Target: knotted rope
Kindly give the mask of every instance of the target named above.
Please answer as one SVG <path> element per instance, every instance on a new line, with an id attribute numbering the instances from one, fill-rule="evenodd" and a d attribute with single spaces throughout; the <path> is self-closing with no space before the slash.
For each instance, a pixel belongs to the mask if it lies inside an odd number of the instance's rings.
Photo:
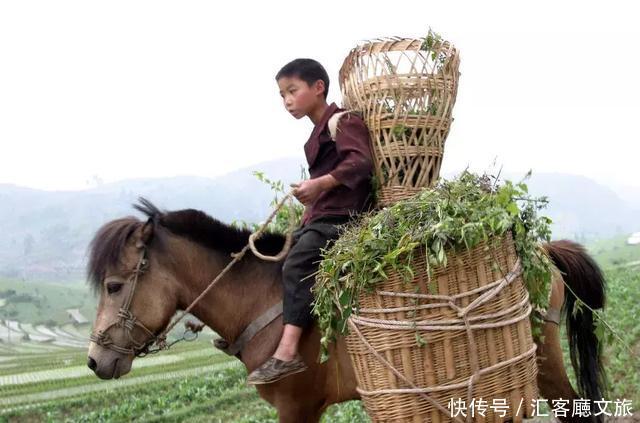
<path id="1" fill-rule="evenodd" d="M 292 207 L 290 207 L 289 218 L 289 227 L 286 234 L 285 243 L 282 250 L 276 256 L 268 256 L 260 253 L 255 246 L 255 241 L 260 237 L 286 201 L 289 201 L 289 206 L 293 205 L 292 194 L 293 196 L 293 189 L 282 198 L 268 218 L 264 222 L 257 231 L 250 235 L 248 243 L 243 249 L 236 253 L 231 254 L 232 259 L 218 275 L 211 281 L 207 287 L 186 309 L 182 311 L 178 318 L 173 322 L 156 338 L 160 349 L 166 348 L 166 336 L 195 306 L 216 284 L 233 266 L 237 262 L 241 260 L 249 249 L 260 259 L 268 261 L 278 261 L 284 258 L 290 250 L 292 242 L 292 233 L 295 226 L 296 222 Z M 201 330 L 203 326 L 198 328 Z"/>
<path id="2" fill-rule="evenodd" d="M 292 243 L 292 233 L 296 223 L 293 209 L 292 190 L 284 197 L 266 221 L 259 230 L 249 236 L 249 247 L 255 256 L 263 260 L 276 262 L 285 258 L 289 251 Z M 281 252 L 274 256 L 262 255 L 257 249 L 254 244 L 268 224 L 282 207 L 287 199 L 289 202 L 289 227 L 286 233 L 286 237 L 284 246 Z"/>
<path id="3" fill-rule="evenodd" d="M 357 388 L 358 392 L 363 395 L 412 393 L 418 395 L 446 414 L 449 410 L 428 395 L 430 393 L 450 389 L 467 387 L 467 403 L 471 402 L 474 384 L 482 375 L 514 363 L 524 358 L 535 354 L 536 348 L 535 344 L 527 351 L 500 363 L 481 369 L 478 362 L 478 350 L 472 330 L 494 328 L 516 323 L 527 318 L 532 310 L 527 291 L 523 300 L 506 310 L 482 315 L 469 317 L 469 313 L 493 298 L 508 285 L 512 283 L 524 271 L 519 258 L 511 271 L 500 279 L 484 286 L 457 295 L 434 295 L 378 291 L 377 295 L 388 296 L 440 300 L 444 302 L 413 307 L 407 307 L 360 309 L 360 312 L 379 313 L 396 313 L 400 311 L 448 306 L 454 310 L 460 319 L 454 319 L 439 321 L 389 320 L 369 318 L 352 314 L 348 321 L 350 327 L 369 352 L 410 388 L 367 391 Z M 376 350 L 366 339 L 357 325 L 368 327 L 396 330 L 407 330 L 448 331 L 465 330 L 469 344 L 472 374 L 466 382 L 425 388 L 420 388 L 410 381 Z M 491 319 L 505 316 L 517 310 L 523 311 L 518 315 L 512 318 L 492 323 L 471 323 L 474 321 Z M 465 307 L 460 307 L 454 302 L 463 297 L 481 293 L 477 298 Z M 469 414 L 466 421 L 470 421 Z M 454 421 L 461 421 L 455 417 Z"/>

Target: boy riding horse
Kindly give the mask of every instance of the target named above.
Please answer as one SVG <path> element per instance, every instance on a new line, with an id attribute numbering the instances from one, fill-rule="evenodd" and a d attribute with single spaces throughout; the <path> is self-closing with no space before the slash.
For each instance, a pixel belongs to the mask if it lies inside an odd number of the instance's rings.
<path id="1" fill-rule="evenodd" d="M 248 377 L 248 384 L 262 384 L 271 383 L 290 375 L 304 371 L 308 368 L 298 353 L 298 345 L 303 331 L 312 325 L 311 307 L 313 296 L 311 289 L 315 280 L 314 276 L 321 258 L 321 249 L 326 248 L 339 236 L 340 228 L 356 216 L 372 206 L 371 176 L 373 171 L 368 129 L 360 117 L 338 108 L 335 103 L 326 104 L 329 82 L 327 73 L 320 63 L 311 59 L 297 59 L 285 65 L 277 74 L 276 78 L 285 109 L 297 120 L 307 116 L 315 126 L 304 148 L 309 168 L 310 179 L 294 184 L 293 194 L 305 207 L 301 225 L 293 234 L 293 245 L 283 265 L 283 281 L 284 287 L 283 318 L 284 328 L 280 342 L 272 357 L 251 373 Z"/>

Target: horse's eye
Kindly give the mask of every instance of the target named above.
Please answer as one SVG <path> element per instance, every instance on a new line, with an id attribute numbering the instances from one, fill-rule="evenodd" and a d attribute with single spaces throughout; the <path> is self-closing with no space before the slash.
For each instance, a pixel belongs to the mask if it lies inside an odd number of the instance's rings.
<path id="1" fill-rule="evenodd" d="M 117 282 L 107 283 L 107 290 L 108 294 L 112 294 L 116 293 L 120 291 L 123 285 L 122 283 Z"/>

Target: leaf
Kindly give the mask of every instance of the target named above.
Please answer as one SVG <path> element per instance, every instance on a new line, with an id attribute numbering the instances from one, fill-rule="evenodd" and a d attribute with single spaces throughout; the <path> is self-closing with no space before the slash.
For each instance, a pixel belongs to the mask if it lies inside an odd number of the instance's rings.
<path id="1" fill-rule="evenodd" d="M 605 331 L 605 326 L 601 320 L 596 320 L 595 325 L 594 333 L 596 337 L 600 343 L 604 343 L 606 342 Z"/>
<path id="2" fill-rule="evenodd" d="M 340 296 L 339 301 L 340 305 L 344 306 L 352 304 L 351 303 L 351 297 L 347 291 L 344 291 Z"/>
<path id="3" fill-rule="evenodd" d="M 415 338 L 416 342 L 419 347 L 423 347 L 427 345 L 427 343 L 425 339 L 421 337 L 419 333 L 417 331 L 415 334 Z"/>

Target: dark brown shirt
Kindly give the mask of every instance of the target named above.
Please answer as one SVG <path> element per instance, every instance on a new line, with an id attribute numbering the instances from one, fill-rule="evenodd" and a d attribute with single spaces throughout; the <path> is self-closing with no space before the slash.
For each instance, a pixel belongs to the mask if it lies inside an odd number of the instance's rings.
<path id="1" fill-rule="evenodd" d="M 330 173 L 340 184 L 332 189 L 323 192 L 316 201 L 306 208 L 302 221 L 302 226 L 322 216 L 346 216 L 358 214 L 368 209 L 372 202 L 372 193 L 371 178 L 373 170 L 373 166 L 368 129 L 361 118 L 355 114 L 348 113 L 339 118 L 335 140 L 331 139 L 327 124 L 334 113 L 345 111 L 332 102 L 314 129 L 304 148 L 309 168 L 309 173 L 311 180 Z"/>

